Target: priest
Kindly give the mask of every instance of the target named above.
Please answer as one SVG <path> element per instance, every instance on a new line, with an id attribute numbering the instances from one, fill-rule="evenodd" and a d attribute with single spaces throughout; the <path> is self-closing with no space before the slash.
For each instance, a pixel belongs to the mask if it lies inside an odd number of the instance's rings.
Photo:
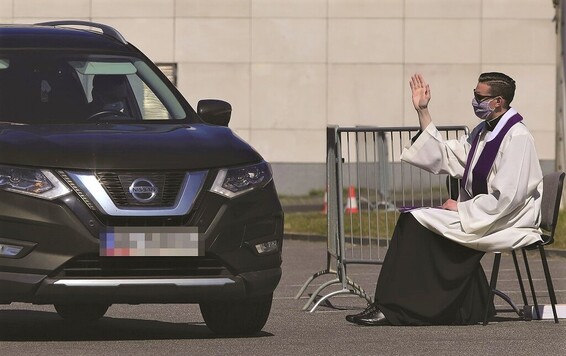
<path id="1" fill-rule="evenodd" d="M 476 115 L 481 121 L 470 134 L 458 140 L 445 140 L 433 124 L 428 106 L 431 96 L 430 88 L 421 75 L 412 76 L 410 82 L 413 106 L 417 112 L 421 130 L 402 154 L 401 159 L 435 174 L 443 173 L 461 179 L 458 200 L 449 199 L 439 208 L 423 208 L 406 211 L 400 215 L 379 275 L 373 304 L 360 313 L 345 317 L 350 322 L 362 325 L 455 325 L 474 324 L 483 320 L 486 305 L 494 313 L 492 301 L 487 300 L 489 286 L 480 261 L 485 252 L 498 252 L 519 248 L 540 240 L 540 213 L 543 177 L 533 138 L 520 114 L 510 106 L 515 94 L 515 81 L 504 73 L 492 72 L 481 74 L 473 93 L 472 106 Z"/>

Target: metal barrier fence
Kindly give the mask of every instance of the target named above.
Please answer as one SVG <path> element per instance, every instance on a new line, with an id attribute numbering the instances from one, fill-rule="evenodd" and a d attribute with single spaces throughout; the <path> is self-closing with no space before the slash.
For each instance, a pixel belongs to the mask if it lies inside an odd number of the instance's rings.
<path id="1" fill-rule="evenodd" d="M 419 127 L 346 127 L 328 126 L 327 131 L 327 198 L 327 259 L 326 268 L 313 274 L 303 285 L 295 298 L 299 300 L 313 280 L 324 275 L 333 275 L 334 278 L 318 286 L 302 309 L 307 310 L 312 304 L 311 313 L 322 303 L 332 297 L 341 294 L 353 294 L 372 302 L 372 298 L 354 281 L 347 274 L 347 265 L 352 264 L 365 264 L 374 265 L 382 263 L 399 213 L 398 208 L 406 206 L 434 206 L 439 205 L 458 191 L 457 182 L 444 175 L 434 175 L 401 161 L 400 156 L 403 149 L 418 132 Z M 468 128 L 464 126 L 438 126 L 439 131 L 448 139 L 457 139 L 468 132 Z M 323 290 L 337 284 L 340 288 L 321 296 Z"/>

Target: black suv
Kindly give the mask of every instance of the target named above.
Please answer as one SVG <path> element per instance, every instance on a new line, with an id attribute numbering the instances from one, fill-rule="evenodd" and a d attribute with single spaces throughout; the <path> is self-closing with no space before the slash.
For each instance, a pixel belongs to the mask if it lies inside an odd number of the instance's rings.
<path id="1" fill-rule="evenodd" d="M 111 304 L 170 303 L 198 303 L 207 326 L 216 333 L 250 334 L 261 330 L 269 316 L 273 293 L 281 277 L 281 254 L 283 230 L 283 215 L 272 177 L 270 165 L 253 149 L 227 128 L 232 106 L 221 100 L 202 100 L 195 111 L 157 67 L 118 32 L 109 26 L 83 21 L 59 21 L 30 25 L 0 25 L 0 304 L 19 302 L 53 305 L 62 318 L 74 321 L 93 321 L 102 317 Z"/>

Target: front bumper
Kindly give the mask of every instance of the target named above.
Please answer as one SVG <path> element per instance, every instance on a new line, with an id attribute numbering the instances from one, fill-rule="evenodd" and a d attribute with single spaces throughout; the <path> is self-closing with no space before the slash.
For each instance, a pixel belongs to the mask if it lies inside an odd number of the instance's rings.
<path id="1" fill-rule="evenodd" d="M 108 303 L 193 303 L 213 299 L 238 299 L 272 293 L 281 278 L 281 253 L 283 230 L 283 214 L 272 182 L 265 187 L 233 199 L 227 199 L 203 189 L 192 210 L 187 216 L 138 219 L 121 218 L 115 219 L 99 215 L 91 210 L 75 195 L 70 195 L 59 201 L 47 201 L 0 191 L 0 242 L 21 243 L 29 246 L 25 255 L 14 258 L 0 258 L 0 303 L 29 302 L 38 304 L 103 302 Z M 152 225 L 156 224 L 197 226 L 206 256 L 182 259 L 167 257 L 159 257 L 148 260 L 153 267 L 147 268 L 143 259 L 136 265 L 135 258 L 120 257 L 125 264 L 116 268 L 113 257 L 99 257 L 98 234 L 109 225 Z M 254 248 L 255 244 L 275 240 L 280 248 L 274 253 L 260 256 Z M 200 266 L 199 258 L 206 259 L 208 264 Z M 214 261 L 214 267 L 209 267 L 210 261 Z M 107 269 L 108 260 L 113 267 Z M 93 263 L 85 265 L 85 259 Z M 186 260 L 188 268 L 183 267 Z"/>
<path id="2" fill-rule="evenodd" d="M 33 296 L 30 300 L 25 300 L 36 304 L 75 303 L 141 304 L 146 303 L 197 303 L 204 300 L 230 300 L 243 299 L 256 295 L 269 294 L 276 288 L 281 276 L 281 268 L 239 274 L 238 276 L 224 277 L 198 278 L 113 278 L 55 279 L 41 275 L 32 275 L 0 273 L 4 288 L 8 286 L 12 292 L 16 291 Z"/>

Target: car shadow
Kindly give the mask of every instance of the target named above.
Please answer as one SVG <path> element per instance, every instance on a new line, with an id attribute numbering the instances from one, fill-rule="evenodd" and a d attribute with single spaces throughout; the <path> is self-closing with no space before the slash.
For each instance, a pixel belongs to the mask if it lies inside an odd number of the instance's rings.
<path id="1" fill-rule="evenodd" d="M 56 312 L 21 310 L 0 310 L 0 341 L 111 341 L 144 340 L 195 339 L 240 338 L 250 338 L 269 337 L 275 335 L 263 331 L 251 336 L 222 336 L 214 334 L 203 322 L 193 323 L 172 323 L 162 321 L 105 317 L 94 323 L 82 324 L 70 323 L 60 318 Z"/>

